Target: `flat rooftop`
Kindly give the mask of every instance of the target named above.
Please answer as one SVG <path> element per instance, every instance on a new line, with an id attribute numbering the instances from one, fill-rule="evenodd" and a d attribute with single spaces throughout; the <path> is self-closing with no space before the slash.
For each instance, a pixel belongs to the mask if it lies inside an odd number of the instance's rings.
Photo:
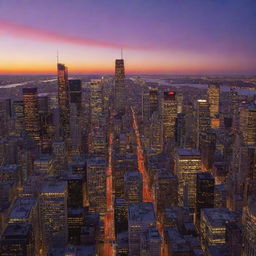
<path id="1" fill-rule="evenodd" d="M 230 211 L 229 209 L 225 208 L 204 208 L 206 209 L 202 209 L 202 215 L 204 215 L 210 225 L 215 228 L 223 227 L 227 224 L 226 223 L 231 221 L 235 221 L 239 219 L 239 216 L 238 212 Z"/>
<path id="2" fill-rule="evenodd" d="M 31 212 L 36 205 L 37 201 L 37 198 L 35 197 L 19 197 L 21 198 L 17 198 L 15 202 L 11 212 L 9 216 L 10 220 L 15 219 L 25 219 L 29 218 Z"/>
<path id="3" fill-rule="evenodd" d="M 65 181 L 48 181 L 44 183 L 42 187 L 41 194 L 44 193 L 64 193 L 65 190 L 67 185 Z"/>
<path id="4" fill-rule="evenodd" d="M 200 152 L 195 149 L 187 149 L 181 148 L 177 150 L 178 155 L 181 156 L 199 156 L 201 155 Z"/>
<path id="5" fill-rule="evenodd" d="M 4 232 L 4 236 L 5 238 L 9 238 L 19 236 L 26 236 L 29 232 L 31 228 L 31 226 L 30 224 L 22 223 L 11 223 L 10 225 L 9 223 Z"/>
<path id="6" fill-rule="evenodd" d="M 144 202 L 140 203 L 130 204 L 128 207 L 128 221 L 135 222 L 150 222 L 152 223 L 156 221 L 153 204 L 150 202 Z"/>

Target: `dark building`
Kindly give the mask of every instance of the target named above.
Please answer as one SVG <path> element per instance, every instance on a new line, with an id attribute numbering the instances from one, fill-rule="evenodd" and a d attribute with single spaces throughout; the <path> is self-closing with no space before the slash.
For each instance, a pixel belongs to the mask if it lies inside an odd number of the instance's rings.
<path id="1" fill-rule="evenodd" d="M 80 240 L 82 226 L 86 223 L 85 222 L 84 208 L 68 208 L 68 239 L 69 243 L 75 245 L 79 245 L 81 240 L 81 238 Z"/>
<path id="2" fill-rule="evenodd" d="M 8 224 L 2 236 L 0 244 L 0 255 L 3 256 L 34 256 L 34 243 L 32 231 L 32 226 L 28 224 L 22 223 L 11 223 L 13 224 Z"/>
<path id="3" fill-rule="evenodd" d="M 150 116 L 152 116 L 152 115 L 156 110 L 157 112 L 159 107 L 158 96 L 158 89 L 156 88 L 150 88 L 149 93 L 149 104 Z"/>
<path id="4" fill-rule="evenodd" d="M 69 176 L 68 179 L 68 201 L 67 199 L 68 208 L 79 208 L 83 207 L 83 197 L 85 184 L 85 180 L 84 175 L 80 174 L 74 174 L 76 175 Z"/>
<path id="5" fill-rule="evenodd" d="M 241 255 L 242 247 L 242 228 L 241 224 L 235 222 L 231 222 L 226 225 L 226 243 L 229 253 L 230 256 L 239 256 Z"/>
<path id="6" fill-rule="evenodd" d="M 69 82 L 69 87 L 70 103 L 75 103 L 77 107 L 78 112 L 79 114 L 81 110 L 82 98 L 82 90 L 81 92 L 82 86 L 82 81 L 79 79 L 70 79 Z"/>
<path id="7" fill-rule="evenodd" d="M 63 64 L 58 63 L 57 65 L 58 77 L 58 101 L 60 113 L 60 133 L 61 137 L 66 138 L 68 137 L 70 132 L 69 113 L 70 111 L 69 106 L 68 77 L 68 72 L 67 67 Z"/>
<path id="8" fill-rule="evenodd" d="M 213 176 L 208 172 L 197 173 L 196 190 L 196 224 L 199 225 L 200 221 L 201 213 L 201 209 L 206 208 L 213 208 L 214 206 L 214 184 L 215 182 Z"/>
<path id="9" fill-rule="evenodd" d="M 125 86 L 125 75 L 124 60 L 122 59 L 116 59 L 115 64 L 115 108 L 118 114 L 124 114 L 125 110 L 125 102 L 126 97 Z"/>
<path id="10" fill-rule="evenodd" d="M 23 88 L 23 94 L 24 114 L 25 129 L 27 133 L 27 134 L 39 143 L 40 137 L 40 131 L 39 114 L 38 101 L 38 97 L 37 88 Z"/>

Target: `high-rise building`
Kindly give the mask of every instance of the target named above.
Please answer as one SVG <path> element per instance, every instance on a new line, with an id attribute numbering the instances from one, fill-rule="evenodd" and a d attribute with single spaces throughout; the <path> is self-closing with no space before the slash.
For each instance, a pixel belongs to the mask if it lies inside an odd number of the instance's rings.
<path id="1" fill-rule="evenodd" d="M 212 175 L 208 172 L 197 173 L 196 192 L 196 203 L 195 216 L 195 220 L 196 224 L 200 225 L 201 209 L 206 208 L 214 208 L 214 179 Z"/>
<path id="2" fill-rule="evenodd" d="M 15 126 L 16 134 L 20 136 L 23 130 L 24 124 L 24 112 L 23 101 L 19 100 L 21 101 L 13 101 L 12 105 L 13 115 L 13 116 L 15 120 Z"/>
<path id="3" fill-rule="evenodd" d="M 33 256 L 35 255 L 34 246 L 34 238 L 31 225 L 26 223 L 10 223 L 6 228 L 4 232 L 0 241 L 0 255 L 3 256 L 12 256 L 16 255 L 23 256 Z"/>
<path id="4" fill-rule="evenodd" d="M 140 256 L 141 255 L 161 256 L 161 237 L 156 227 L 149 227 L 141 236 Z"/>
<path id="5" fill-rule="evenodd" d="M 129 255 L 138 256 L 140 255 L 140 246 L 141 238 L 142 234 L 148 230 L 148 228 L 157 226 L 156 225 L 156 218 L 155 216 L 153 204 L 149 202 L 142 202 L 144 203 L 130 204 L 128 207 L 128 221 L 129 251 Z"/>
<path id="6" fill-rule="evenodd" d="M 156 173 L 154 183 L 154 190 L 156 206 L 156 211 L 159 218 L 163 212 L 165 209 L 171 206 L 177 206 L 178 204 L 178 180 L 176 176 L 169 170 L 165 169 L 161 169 Z"/>
<path id="7" fill-rule="evenodd" d="M 140 172 L 136 171 L 132 172 L 126 172 L 124 176 L 125 194 L 125 199 L 128 204 L 133 203 L 137 203 L 142 202 L 143 196 L 143 189 L 142 176 Z"/>
<path id="8" fill-rule="evenodd" d="M 209 85 L 208 88 L 208 98 L 209 106 L 211 121 L 211 127 L 214 128 L 218 128 L 219 126 L 219 116 L 220 98 L 220 86 L 218 85 Z"/>
<path id="9" fill-rule="evenodd" d="M 240 124 L 239 126 L 243 136 L 244 143 L 247 145 L 256 146 L 256 106 L 253 105 L 251 106 L 244 107 L 240 109 Z"/>
<path id="10" fill-rule="evenodd" d="M 149 90 L 149 108 L 150 116 L 152 116 L 152 114 L 156 111 L 158 111 L 159 107 L 159 96 L 158 89 L 153 87 L 150 87 Z"/>
<path id="11" fill-rule="evenodd" d="M 69 136 L 70 131 L 69 122 L 69 114 L 70 116 L 69 110 L 70 112 L 69 105 L 69 97 L 68 78 L 68 71 L 67 67 L 63 64 L 58 63 L 57 65 L 58 77 L 58 102 L 60 114 L 60 133 L 61 137 L 65 139 Z"/>
<path id="12" fill-rule="evenodd" d="M 99 214 L 104 214 L 106 210 L 106 162 L 105 158 L 99 157 L 95 158 L 93 158 L 88 160 L 87 165 L 87 184 L 88 188 L 89 206 L 91 211 L 101 213 Z"/>
<path id="13" fill-rule="evenodd" d="M 226 225 L 226 243 L 228 251 L 230 256 L 241 256 L 242 248 L 242 227 L 241 223 L 240 223 L 231 222 Z"/>
<path id="14" fill-rule="evenodd" d="M 70 79 L 69 82 L 69 95 L 71 105 L 73 103 L 75 103 L 76 104 L 78 112 L 80 115 L 82 100 L 82 90 L 81 92 L 82 86 L 82 81 L 79 79 Z"/>
<path id="15" fill-rule="evenodd" d="M 164 139 L 166 140 L 172 138 L 174 138 L 175 134 L 176 121 L 177 115 L 177 106 L 175 97 L 176 93 L 173 91 L 166 91 L 168 92 L 164 92 L 164 94 L 162 104 L 162 115 L 163 127 Z"/>
<path id="16" fill-rule="evenodd" d="M 200 150 L 202 145 L 202 136 L 206 133 L 209 128 L 210 130 L 210 118 L 209 105 L 207 101 L 202 99 L 199 99 L 197 102 L 196 115 L 196 121 L 197 139 L 197 149 Z"/>
<path id="17" fill-rule="evenodd" d="M 206 251 L 209 246 L 221 246 L 225 244 L 226 242 L 226 225 L 230 222 L 234 222 L 239 221 L 240 216 L 239 212 L 233 212 L 226 208 L 206 208 L 201 210 L 200 230 L 201 236 L 201 240 L 202 248 Z"/>
<path id="18" fill-rule="evenodd" d="M 192 209 L 195 209 L 196 203 L 196 181 L 197 173 L 201 171 L 201 156 L 199 152 L 195 150 L 189 149 L 177 149 L 174 160 L 175 162 L 175 173 L 178 178 L 178 188 L 179 206 L 188 206 Z"/>
<path id="19" fill-rule="evenodd" d="M 62 181 L 47 181 L 43 186 L 41 191 L 39 200 L 40 200 L 39 208 L 40 216 L 40 223 L 42 235 L 42 248 L 44 253 L 48 251 L 49 248 L 56 247 L 64 247 L 67 241 L 68 236 L 67 213 L 67 186 L 66 182 Z"/>
<path id="20" fill-rule="evenodd" d="M 115 106 L 117 113 L 124 114 L 125 110 L 126 99 L 125 82 L 125 75 L 124 60 L 122 59 L 116 59 L 115 64 Z"/>
<path id="21" fill-rule="evenodd" d="M 243 211 L 243 218 L 244 230 L 243 234 L 244 242 L 243 240 L 244 246 L 244 247 L 242 255 L 245 256 L 252 256 L 256 255 L 256 232 L 255 234 L 256 226 L 256 196 L 249 196 L 247 204 Z"/>
<path id="22" fill-rule="evenodd" d="M 40 127 L 39 118 L 38 99 L 37 88 L 23 88 L 23 95 L 24 113 L 24 117 L 25 129 L 28 135 L 34 139 L 35 141 L 39 143 L 40 137 Z"/>
<path id="23" fill-rule="evenodd" d="M 73 208 L 79 208 L 83 207 L 84 198 L 85 186 L 85 176 L 81 174 L 74 174 L 68 176 L 68 199 L 67 204 L 68 202 L 68 207 Z"/>

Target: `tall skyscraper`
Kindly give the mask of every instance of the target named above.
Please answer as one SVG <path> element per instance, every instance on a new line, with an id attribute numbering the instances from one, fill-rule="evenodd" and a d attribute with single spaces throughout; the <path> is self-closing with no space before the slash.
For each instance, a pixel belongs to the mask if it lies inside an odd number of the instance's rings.
<path id="1" fill-rule="evenodd" d="M 63 64 L 58 63 L 57 65 L 58 77 L 58 100 L 60 115 L 60 133 L 61 137 L 66 138 L 68 137 L 70 132 L 69 121 L 69 114 L 70 116 L 69 110 L 70 112 L 69 105 L 69 97 L 68 78 L 68 71 L 67 67 Z"/>
<path id="2" fill-rule="evenodd" d="M 214 208 L 214 179 L 212 175 L 208 172 L 197 173 L 196 190 L 196 208 L 195 210 L 196 214 L 195 218 L 196 224 L 200 225 L 201 209 L 206 208 Z"/>
<path id="3" fill-rule="evenodd" d="M 243 234 L 244 242 L 243 256 L 252 256 L 256 255 L 256 232 L 255 234 L 256 226 L 256 196 L 250 196 L 248 199 L 247 206 L 244 208 L 243 213 L 243 218 L 244 230 Z"/>
<path id="4" fill-rule="evenodd" d="M 23 88 L 23 95 L 24 113 L 25 129 L 28 135 L 34 139 L 35 141 L 39 143 L 40 137 L 40 129 L 39 116 L 38 103 L 38 99 L 37 88 Z"/>
<path id="5" fill-rule="evenodd" d="M 117 113 L 124 114 L 125 110 L 126 97 L 125 86 L 125 75 L 124 60 L 122 59 L 116 59 L 115 64 L 115 108 L 117 112 Z"/>
<path id="6" fill-rule="evenodd" d="M 95 158 L 93 158 L 88 160 L 87 167 L 87 178 L 88 194 L 89 198 L 90 210 L 93 212 L 97 212 L 101 214 L 105 214 L 106 208 L 106 163 L 105 158 L 99 157 Z"/>
<path id="7" fill-rule="evenodd" d="M 211 127 L 214 128 L 218 128 L 219 126 L 219 116 L 220 98 L 220 86 L 218 85 L 209 85 L 208 88 L 208 98 L 209 106 L 211 121 Z"/>
<path id="8" fill-rule="evenodd" d="M 256 106 L 254 105 L 250 105 L 252 106 L 247 106 L 240 109 L 240 124 L 239 126 L 243 136 L 243 140 L 246 145 L 255 146 L 256 146 Z"/>
<path id="9" fill-rule="evenodd" d="M 197 139 L 197 149 L 200 150 L 202 145 L 202 138 L 206 133 L 210 127 L 210 118 L 209 105 L 207 101 L 208 100 L 200 99 L 197 101 L 196 116 L 196 121 Z"/>
<path id="10" fill-rule="evenodd" d="M 155 205 L 158 217 L 160 217 L 162 213 L 163 213 L 165 209 L 171 206 L 177 206 L 178 204 L 178 181 L 177 177 L 169 170 L 163 169 L 157 172 L 155 176 L 154 185 L 154 190 L 156 206 Z"/>
<path id="11" fill-rule="evenodd" d="M 81 110 L 82 100 L 82 81 L 79 79 L 70 79 L 69 82 L 69 89 L 70 101 L 71 105 L 73 103 L 76 105 L 78 114 L 80 114 Z"/>
<path id="12" fill-rule="evenodd" d="M 201 172 L 201 156 L 199 152 L 195 150 L 183 149 L 179 149 L 176 151 L 175 160 L 174 158 L 175 164 L 175 174 L 177 175 L 178 179 L 178 187 L 179 205 L 182 206 L 187 206 L 191 208 L 192 210 L 195 209 L 196 201 L 196 176 L 198 172 Z"/>
<path id="13" fill-rule="evenodd" d="M 43 186 L 40 195 L 40 203 L 39 207 L 40 211 L 40 221 L 42 236 L 42 248 L 44 253 L 48 251 L 49 248 L 54 247 L 64 247 L 66 244 L 68 236 L 67 227 L 67 193 L 67 186 L 66 182 L 60 181 L 47 181 Z"/>
<path id="14" fill-rule="evenodd" d="M 162 116 L 163 126 L 164 140 L 172 138 L 174 138 L 175 134 L 176 121 L 177 115 L 177 107 L 175 95 L 177 94 L 173 91 L 168 91 L 164 93 L 162 105 Z"/>
<path id="15" fill-rule="evenodd" d="M 125 199 L 128 204 L 131 203 L 137 203 L 142 202 L 143 196 L 143 189 L 142 176 L 140 172 L 136 171 L 134 172 L 126 172 L 124 176 L 125 194 Z"/>
<path id="16" fill-rule="evenodd" d="M 135 256 L 139 256 L 140 254 L 140 246 L 142 234 L 148 230 L 148 228 L 157 226 L 156 225 L 156 218 L 155 216 L 153 204 L 148 202 L 142 202 L 144 203 L 130 204 L 128 207 L 128 225 L 129 247 L 129 254 Z"/>

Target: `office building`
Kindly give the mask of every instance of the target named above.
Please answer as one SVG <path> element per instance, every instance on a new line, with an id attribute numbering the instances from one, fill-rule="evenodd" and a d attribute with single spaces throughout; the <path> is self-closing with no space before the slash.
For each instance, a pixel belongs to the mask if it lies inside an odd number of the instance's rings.
<path id="1" fill-rule="evenodd" d="M 208 97 L 209 107 L 211 122 L 211 127 L 214 128 L 219 128 L 220 124 L 219 118 L 220 106 L 220 86 L 218 85 L 209 85 L 208 88 Z"/>
<path id="2" fill-rule="evenodd" d="M 62 181 L 56 181 L 46 181 L 42 188 L 39 199 L 40 224 L 42 235 L 42 249 L 44 253 L 48 251 L 49 248 L 57 247 L 61 247 L 65 246 L 68 238 L 67 207 L 67 186 L 66 182 Z"/>
<path id="3" fill-rule="evenodd" d="M 165 169 L 161 169 L 156 173 L 154 183 L 154 191 L 156 206 L 156 210 L 158 217 L 161 216 L 165 209 L 171 206 L 177 206 L 178 204 L 178 180 L 176 176 L 169 170 Z"/>
<path id="4" fill-rule="evenodd" d="M 197 225 L 200 225 L 201 210 L 204 208 L 213 208 L 214 206 L 214 179 L 212 175 L 208 172 L 197 173 L 196 190 L 196 202 L 195 217 L 195 221 Z"/>
<path id="5" fill-rule="evenodd" d="M 256 146 L 256 106 L 252 105 L 253 106 L 242 107 L 240 110 L 240 123 L 239 127 L 242 134 L 245 145 Z"/>
<path id="6" fill-rule="evenodd" d="M 202 138 L 210 128 L 210 119 L 209 104 L 206 100 L 200 99 L 197 101 L 196 114 L 196 122 L 197 140 L 197 149 L 200 150 L 202 146 Z"/>
<path id="7" fill-rule="evenodd" d="M 95 212 L 97 212 L 101 214 L 105 214 L 106 208 L 106 162 L 105 158 L 99 157 L 95 158 L 93 158 L 88 160 L 87 165 L 87 181 L 88 191 L 89 203 L 90 211 Z"/>
<path id="8" fill-rule="evenodd" d="M 23 94 L 24 118 L 25 130 L 30 137 L 34 139 L 38 144 L 40 140 L 40 127 L 39 118 L 38 99 L 37 88 L 23 88 Z"/>
<path id="9" fill-rule="evenodd" d="M 0 241 L 0 255 L 3 256 L 33 256 L 35 255 L 34 244 L 34 239 L 31 225 L 26 223 L 9 223 L 4 232 Z"/>
<path id="10" fill-rule="evenodd" d="M 196 203 L 196 181 L 197 173 L 202 171 L 201 164 L 201 156 L 199 152 L 195 150 L 189 149 L 177 149 L 174 160 L 175 162 L 175 173 L 178 178 L 178 188 L 179 206 L 187 206 L 191 208 L 191 209 L 195 209 Z"/>
<path id="11" fill-rule="evenodd" d="M 137 203 L 142 202 L 143 198 L 143 187 L 142 176 L 140 172 L 136 171 L 132 172 L 126 172 L 124 176 L 124 183 L 125 189 L 124 187 L 125 194 L 124 198 L 128 204 L 133 203 Z"/>
<path id="12" fill-rule="evenodd" d="M 171 139 L 169 138 L 174 138 L 175 134 L 176 121 L 177 115 L 177 108 L 176 97 L 175 99 L 176 93 L 173 91 L 165 91 L 163 96 L 162 103 L 162 116 L 163 128 L 164 140 Z"/>
<path id="13" fill-rule="evenodd" d="M 70 116 L 69 102 L 69 98 L 68 77 L 68 71 L 67 67 L 63 64 L 58 63 L 57 65 L 58 83 L 58 102 L 59 110 L 60 118 L 59 116 L 60 126 L 60 134 L 61 138 L 65 139 L 69 136 L 70 132 L 69 116 Z"/>
<path id="14" fill-rule="evenodd" d="M 156 225 L 156 218 L 155 216 L 153 204 L 148 202 L 142 202 L 144 203 L 130 204 L 128 207 L 128 227 L 129 251 L 129 255 L 138 256 L 140 255 L 140 249 L 141 237 L 144 232 L 148 230 L 148 228 L 157 226 Z"/>
<path id="15" fill-rule="evenodd" d="M 256 255 L 256 236 L 255 232 L 256 228 L 256 196 L 249 196 L 247 204 L 243 211 L 243 222 L 244 226 L 243 239 L 244 246 L 242 255 L 245 256 L 252 256 Z"/>
<path id="16" fill-rule="evenodd" d="M 117 112 L 117 113 L 124 114 L 125 110 L 126 99 L 125 84 L 125 75 L 124 60 L 122 59 L 116 59 L 115 64 L 115 85 L 114 89 L 115 95 L 115 108 Z"/>

